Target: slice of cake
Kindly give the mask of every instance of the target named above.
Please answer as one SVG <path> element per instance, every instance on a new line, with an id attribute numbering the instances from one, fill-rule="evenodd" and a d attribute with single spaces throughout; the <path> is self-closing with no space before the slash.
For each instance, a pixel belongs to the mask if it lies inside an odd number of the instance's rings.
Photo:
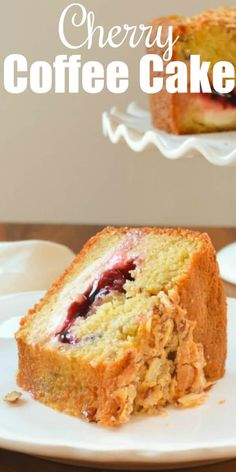
<path id="1" fill-rule="evenodd" d="M 60 411 L 106 425 L 117 425 L 128 421 L 132 413 L 154 413 L 169 404 L 198 404 L 202 394 L 211 382 L 223 376 L 225 367 L 226 347 L 226 301 L 222 283 L 219 276 L 215 252 L 207 235 L 184 230 L 159 229 L 107 228 L 89 241 L 66 272 L 53 286 L 40 303 L 26 315 L 16 336 L 19 353 L 18 384 L 24 389 L 30 391 L 35 398 Z"/>
<path id="2" fill-rule="evenodd" d="M 175 45 L 172 60 L 185 62 L 189 70 L 189 63 L 190 55 L 199 54 L 202 61 L 211 61 L 209 80 L 212 85 L 212 67 L 219 61 L 227 61 L 233 64 L 236 71 L 236 8 L 210 10 L 199 15 L 191 17 L 184 17 L 174 16 L 166 18 L 159 18 L 153 22 L 153 37 L 155 37 L 158 27 L 163 26 L 163 36 L 167 31 L 169 26 L 173 26 L 174 38 L 180 37 Z M 164 87 L 162 91 L 151 96 L 151 109 L 154 126 L 174 134 L 184 134 L 231 130 L 236 130 L 236 87 L 232 93 L 224 94 L 219 94 L 212 88 L 212 93 L 179 93 L 169 94 Z M 162 56 L 164 51 L 155 46 L 148 51 Z M 152 78 L 156 74 L 152 73 Z"/>

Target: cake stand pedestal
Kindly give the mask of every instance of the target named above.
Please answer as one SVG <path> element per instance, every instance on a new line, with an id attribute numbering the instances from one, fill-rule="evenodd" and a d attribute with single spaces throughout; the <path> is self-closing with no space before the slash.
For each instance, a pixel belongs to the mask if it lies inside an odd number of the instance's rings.
<path id="1" fill-rule="evenodd" d="M 203 156 L 209 163 L 219 166 L 232 166 L 236 164 L 236 132 L 225 132 L 196 135 L 176 136 L 154 128 L 151 123 L 151 115 L 147 110 L 132 102 L 125 111 L 120 110 L 114 106 L 109 112 L 103 112 L 103 129 L 104 135 L 110 139 L 112 143 L 117 143 L 123 141 L 135 152 L 141 152 L 147 149 L 154 148 L 158 149 L 162 157 L 172 160 L 195 157 L 196 155 Z M 231 283 L 236 284 L 236 242 L 222 249 L 218 254 L 218 259 L 222 278 L 226 281 Z"/>

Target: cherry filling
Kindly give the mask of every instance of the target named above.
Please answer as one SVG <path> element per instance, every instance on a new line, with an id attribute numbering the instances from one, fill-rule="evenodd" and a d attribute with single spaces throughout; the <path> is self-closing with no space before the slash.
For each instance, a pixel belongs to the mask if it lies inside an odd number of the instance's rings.
<path id="1" fill-rule="evenodd" d="M 212 93 L 207 94 L 209 93 L 203 94 L 205 95 L 210 99 L 215 102 L 217 102 L 221 104 L 224 107 L 232 106 L 232 107 L 236 106 L 236 88 L 234 88 L 234 90 L 232 92 L 223 94 L 218 92 L 212 88 Z"/>
<path id="2" fill-rule="evenodd" d="M 127 280 L 134 280 L 129 272 L 136 268 L 135 262 L 131 260 L 123 264 L 120 264 L 103 273 L 99 279 L 94 281 L 94 283 L 87 290 L 84 294 L 80 294 L 75 302 L 74 302 L 69 306 L 66 319 L 60 331 L 56 333 L 60 342 L 70 344 L 75 344 L 79 342 L 77 338 L 71 333 L 71 328 L 77 318 L 81 318 L 85 319 L 92 314 L 91 309 L 93 305 L 99 304 L 103 297 L 112 292 L 116 292 L 125 293 L 124 286 Z"/>

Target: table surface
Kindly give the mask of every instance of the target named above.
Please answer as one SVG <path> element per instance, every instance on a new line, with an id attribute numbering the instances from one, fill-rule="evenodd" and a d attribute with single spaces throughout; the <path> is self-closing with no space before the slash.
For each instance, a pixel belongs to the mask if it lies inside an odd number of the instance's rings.
<path id="1" fill-rule="evenodd" d="M 101 226 L 71 225 L 54 225 L 0 224 L 0 241 L 13 241 L 27 239 L 40 239 L 49 240 L 64 244 L 70 247 L 73 251 L 78 252 L 87 239 L 93 235 L 102 228 Z M 24 455 L 3 450 L 0 450 L 0 472 L 22 472 L 28 471 L 40 472 L 44 469 L 44 472 L 73 472 L 75 467 L 61 464 L 57 464 L 44 460 Z M 208 232 L 217 251 L 218 250 L 228 244 L 236 241 L 236 228 L 195 228 L 195 229 Z M 197 469 L 191 469 L 203 472 L 232 472 L 236 470 L 236 460 L 213 465 L 202 466 Z M 236 287 L 225 283 L 227 295 L 232 297 L 236 297 Z M 88 470 L 83 467 L 75 468 L 81 472 Z"/>

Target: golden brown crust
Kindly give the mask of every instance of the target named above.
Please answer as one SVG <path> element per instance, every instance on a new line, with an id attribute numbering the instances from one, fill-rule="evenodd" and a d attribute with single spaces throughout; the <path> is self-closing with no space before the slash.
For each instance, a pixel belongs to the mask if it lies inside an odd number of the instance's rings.
<path id="1" fill-rule="evenodd" d="M 175 106 L 176 102 L 176 94 L 171 94 L 166 91 L 166 87 L 163 87 L 160 92 L 150 95 L 150 103 L 152 120 L 154 127 L 177 135 L 179 131 L 177 122 L 175 118 L 176 108 Z M 153 29 L 153 34 L 151 39 L 154 40 L 155 35 L 158 27 L 162 26 L 162 42 L 165 43 L 167 39 L 168 28 L 173 25 L 174 37 L 177 38 L 180 32 L 178 27 L 175 24 L 175 20 L 173 17 L 165 18 L 162 17 L 157 19 L 152 23 Z M 154 47 L 148 49 L 148 53 L 152 54 L 163 55 L 163 50 L 156 45 L 152 46 Z M 165 80 L 167 76 L 165 69 L 164 68 L 164 72 L 157 74 Z M 154 79 L 156 75 L 152 70 L 151 73 L 151 84 Z M 172 60 L 175 60 L 176 49 L 174 46 Z"/>
<path id="2" fill-rule="evenodd" d="M 236 7 L 223 8 L 219 7 L 221 8 L 211 9 L 207 10 L 200 13 L 191 17 L 178 16 L 176 17 L 168 17 L 177 25 L 179 25 L 186 30 L 189 31 L 190 28 L 195 29 L 201 29 L 205 25 L 220 25 L 225 27 L 235 25 L 236 15 Z"/>
<path id="3" fill-rule="evenodd" d="M 81 360 L 77 363 L 75 359 L 71 359 L 62 355 L 58 350 L 46 349 L 42 348 L 38 345 L 29 345 L 18 337 L 19 361 L 19 368 L 17 380 L 19 385 L 24 389 L 31 392 L 34 398 L 58 410 L 74 416 L 81 417 L 90 421 L 94 421 L 96 416 L 96 421 L 104 425 L 109 425 L 123 423 L 125 419 L 122 415 L 126 416 L 126 405 L 119 394 L 120 391 L 127 386 L 132 386 L 138 368 L 137 355 L 134 351 L 128 351 L 121 359 L 108 365 L 100 364 L 94 367 L 90 364 Z"/>
<path id="4" fill-rule="evenodd" d="M 219 272 L 215 252 L 210 241 L 209 237 L 206 237 L 204 246 L 200 252 L 194 255 L 189 273 L 182 279 L 178 286 L 178 290 L 180 298 L 180 304 L 187 312 L 188 319 L 196 322 L 194 333 L 194 340 L 198 343 L 200 342 L 203 346 L 207 364 L 205 369 L 206 375 L 209 381 L 217 380 L 224 375 L 226 354 L 226 299 L 223 284 L 219 276 Z"/>

